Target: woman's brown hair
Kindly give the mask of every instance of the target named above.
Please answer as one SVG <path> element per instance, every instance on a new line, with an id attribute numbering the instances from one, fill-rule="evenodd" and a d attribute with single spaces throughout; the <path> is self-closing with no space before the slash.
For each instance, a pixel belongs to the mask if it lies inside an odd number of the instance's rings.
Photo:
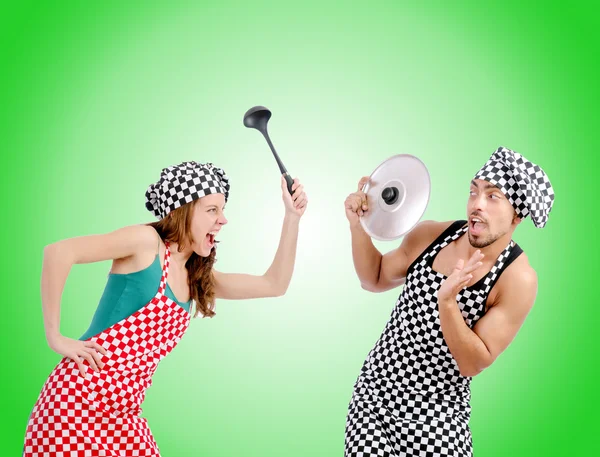
<path id="1" fill-rule="evenodd" d="M 214 307 L 215 298 L 214 285 L 214 277 L 211 269 L 216 261 L 216 251 L 213 247 L 208 257 L 202 257 L 193 252 L 185 265 L 188 272 L 188 284 L 191 298 L 196 302 L 194 317 L 200 312 L 204 317 L 211 317 L 215 316 Z M 191 224 L 194 207 L 198 200 L 186 204 L 172 211 L 165 217 L 157 222 L 149 223 L 158 233 L 164 242 L 170 242 L 177 243 L 179 252 L 186 248 L 185 242 L 194 243 L 191 231 Z"/>

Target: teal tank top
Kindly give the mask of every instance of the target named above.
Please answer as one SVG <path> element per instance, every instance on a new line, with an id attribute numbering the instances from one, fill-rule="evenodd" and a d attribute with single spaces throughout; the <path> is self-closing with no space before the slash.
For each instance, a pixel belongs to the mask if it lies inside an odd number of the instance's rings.
<path id="1" fill-rule="evenodd" d="M 157 293 L 161 279 L 162 271 L 158 253 L 152 264 L 143 270 L 126 274 L 109 273 L 108 280 L 102 296 L 89 328 L 79 339 L 85 340 L 102 332 L 123 319 L 128 317 L 145 306 Z M 167 282 L 165 295 L 190 313 L 191 301 L 183 303 L 177 301 Z"/>

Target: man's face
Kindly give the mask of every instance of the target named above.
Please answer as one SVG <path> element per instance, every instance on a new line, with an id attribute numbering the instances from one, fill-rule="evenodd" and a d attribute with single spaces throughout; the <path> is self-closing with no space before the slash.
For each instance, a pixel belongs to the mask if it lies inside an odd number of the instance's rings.
<path id="1" fill-rule="evenodd" d="M 480 179 L 471 180 L 470 190 L 470 194 L 467 207 L 467 214 L 469 222 L 468 235 L 469 241 L 472 246 L 478 248 L 483 248 L 493 243 L 514 228 L 521 220 L 516 216 L 514 208 L 499 188 L 488 182 Z"/>

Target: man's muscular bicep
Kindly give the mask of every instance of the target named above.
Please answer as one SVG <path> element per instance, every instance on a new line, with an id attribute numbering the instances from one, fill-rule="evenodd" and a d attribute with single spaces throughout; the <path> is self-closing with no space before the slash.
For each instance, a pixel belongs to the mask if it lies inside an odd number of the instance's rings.
<path id="1" fill-rule="evenodd" d="M 505 350 L 515 337 L 535 302 L 537 291 L 537 276 L 534 270 L 529 267 L 520 271 L 516 270 L 503 279 L 502 286 L 497 295 L 496 301 L 487 313 L 474 325 L 473 330 L 483 342 L 489 353 L 488 366 Z"/>
<path id="2" fill-rule="evenodd" d="M 405 283 L 407 265 L 407 256 L 405 250 L 402 245 L 396 249 L 387 253 L 382 256 L 378 281 L 373 292 L 381 292 L 392 289 Z"/>

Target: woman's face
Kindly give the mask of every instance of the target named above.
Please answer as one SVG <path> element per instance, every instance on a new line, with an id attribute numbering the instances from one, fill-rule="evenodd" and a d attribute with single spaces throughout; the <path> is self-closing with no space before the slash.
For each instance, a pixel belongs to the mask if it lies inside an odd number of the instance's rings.
<path id="1" fill-rule="evenodd" d="M 228 222 L 224 215 L 225 195 L 218 193 L 212 194 L 202 197 L 196 201 L 193 210 L 191 226 L 191 231 L 194 241 L 191 247 L 197 255 L 204 257 L 209 256 L 215 244 L 215 239 L 222 226 Z"/>

